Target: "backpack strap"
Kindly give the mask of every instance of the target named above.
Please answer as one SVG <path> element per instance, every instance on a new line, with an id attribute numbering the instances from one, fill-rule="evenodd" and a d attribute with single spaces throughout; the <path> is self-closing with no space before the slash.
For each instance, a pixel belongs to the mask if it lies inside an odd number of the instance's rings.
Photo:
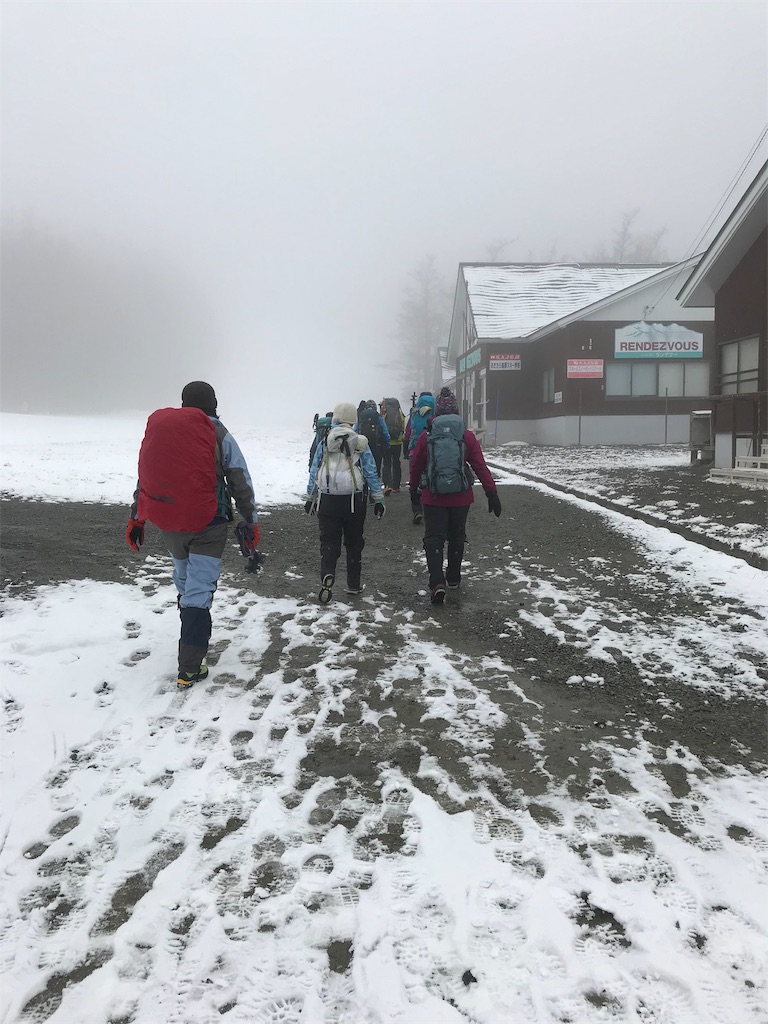
<path id="1" fill-rule="evenodd" d="M 354 490 L 353 491 L 353 497 L 358 488 L 358 482 L 354 467 L 352 456 L 349 445 L 348 436 L 343 436 L 340 446 L 342 453 L 346 455 L 348 467 L 349 468 Z"/>

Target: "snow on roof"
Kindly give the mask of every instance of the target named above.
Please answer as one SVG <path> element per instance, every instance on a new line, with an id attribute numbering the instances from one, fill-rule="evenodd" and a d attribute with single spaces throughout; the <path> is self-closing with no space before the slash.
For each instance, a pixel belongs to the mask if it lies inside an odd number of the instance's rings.
<path id="1" fill-rule="evenodd" d="M 559 319 L 659 273 L 666 265 L 647 265 L 513 264 L 507 265 L 493 264 L 489 265 L 463 265 L 463 271 L 478 338 L 523 338 Z"/>

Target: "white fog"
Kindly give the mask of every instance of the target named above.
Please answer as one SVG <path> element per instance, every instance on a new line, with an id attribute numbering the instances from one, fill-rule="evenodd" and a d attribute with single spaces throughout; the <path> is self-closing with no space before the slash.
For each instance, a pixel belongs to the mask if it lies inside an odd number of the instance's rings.
<path id="1" fill-rule="evenodd" d="M 397 394 L 403 400 L 424 383 L 399 370 L 408 333 L 400 315 L 415 273 L 429 258 L 447 310 L 459 262 L 585 260 L 609 253 L 615 233 L 628 213 L 639 236 L 657 239 L 656 254 L 671 262 L 691 254 L 766 122 L 766 7 L 759 3 L 121 3 L 4 3 L 2 43 L 3 409 L 18 412 L 101 412 L 175 404 L 187 379 L 208 378 L 218 390 L 222 414 L 244 416 L 257 409 L 299 424 L 335 402 Z"/>

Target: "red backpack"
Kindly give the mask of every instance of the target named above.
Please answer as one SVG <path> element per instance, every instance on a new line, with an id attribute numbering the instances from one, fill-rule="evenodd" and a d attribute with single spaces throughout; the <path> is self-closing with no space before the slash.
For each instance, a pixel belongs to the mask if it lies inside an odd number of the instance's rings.
<path id="1" fill-rule="evenodd" d="M 149 521 L 162 530 L 185 532 L 197 532 L 212 522 L 217 512 L 216 428 L 209 416 L 198 408 L 164 408 L 154 412 L 149 417 L 140 451 L 138 471 L 139 480 L 138 519 Z"/>

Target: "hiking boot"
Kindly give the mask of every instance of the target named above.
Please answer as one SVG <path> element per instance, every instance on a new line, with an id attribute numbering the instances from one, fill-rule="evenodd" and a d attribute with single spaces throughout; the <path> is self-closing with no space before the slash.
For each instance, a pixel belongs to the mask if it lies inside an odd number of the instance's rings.
<path id="1" fill-rule="evenodd" d="M 332 594 L 332 588 L 336 577 L 332 574 L 326 574 L 323 578 L 318 597 L 320 603 L 325 604 L 330 601 Z"/>
<path id="2" fill-rule="evenodd" d="M 178 672 L 177 688 L 182 690 L 191 687 L 194 683 L 204 679 L 209 675 L 208 665 L 202 664 L 197 672 Z"/>
<path id="3" fill-rule="evenodd" d="M 439 583 L 431 588 L 431 603 L 434 605 L 440 605 L 444 603 L 446 591 L 446 585 L 443 583 Z"/>
<path id="4" fill-rule="evenodd" d="M 361 593 L 365 589 L 365 585 L 366 584 L 362 583 L 357 586 L 352 586 L 348 584 L 345 588 L 345 593 L 352 595 L 356 595 Z"/>
<path id="5" fill-rule="evenodd" d="M 383 492 L 386 498 L 387 497 L 393 492 L 393 491 L 394 490 L 388 485 L 384 487 Z"/>
<path id="6" fill-rule="evenodd" d="M 460 579 L 454 580 L 448 580 L 447 585 L 448 589 L 458 589 L 460 585 Z"/>
<path id="7" fill-rule="evenodd" d="M 413 516 L 413 525 L 421 525 L 423 518 L 423 513 L 419 512 L 415 512 Z"/>

